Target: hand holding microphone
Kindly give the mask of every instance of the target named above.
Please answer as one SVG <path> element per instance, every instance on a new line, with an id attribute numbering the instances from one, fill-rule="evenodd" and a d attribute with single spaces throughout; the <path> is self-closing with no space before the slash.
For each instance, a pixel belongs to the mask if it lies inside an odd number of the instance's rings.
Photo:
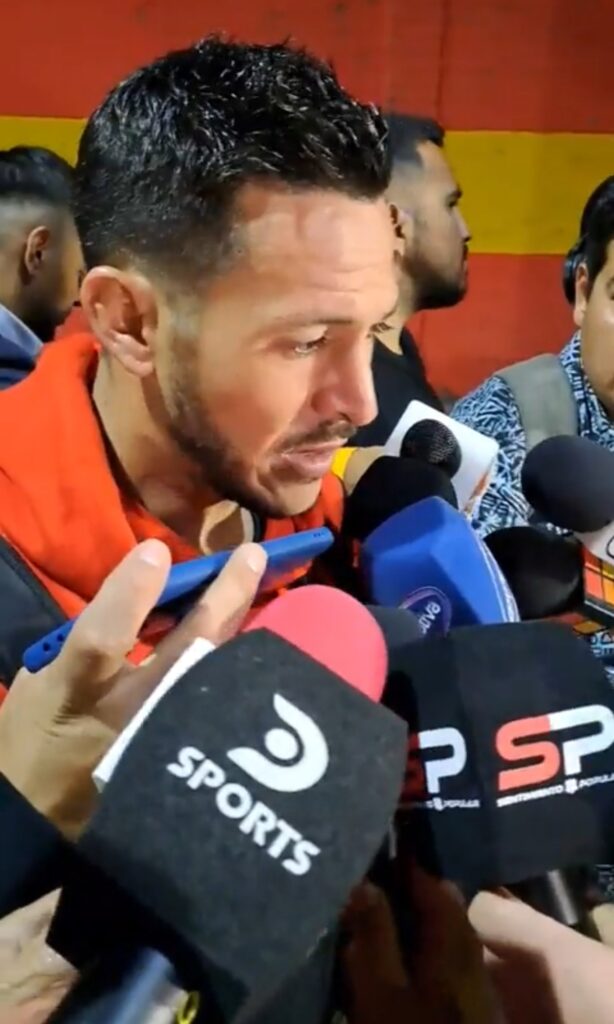
<path id="1" fill-rule="evenodd" d="M 161 542 L 151 540 L 137 546 L 110 575 L 96 597 L 78 620 L 57 660 L 35 674 L 20 671 L 0 709 L 0 770 L 33 806 L 71 837 L 79 833 L 91 811 L 96 794 L 90 777 L 93 769 L 123 727 L 181 653 L 196 636 L 203 636 L 219 644 L 237 630 L 255 595 L 267 561 L 261 548 L 250 544 L 236 550 L 228 564 L 177 629 L 160 644 L 150 662 L 137 668 L 127 665 L 125 658 L 135 644 L 142 626 L 164 586 L 170 567 L 170 552 Z"/>
<path id="2" fill-rule="evenodd" d="M 361 879 L 384 839 L 398 799 L 404 766 L 405 732 L 402 722 L 373 701 L 385 685 L 386 646 L 378 626 L 359 603 L 332 588 L 306 587 L 290 592 L 263 610 L 245 633 L 190 665 L 178 685 L 161 684 L 162 694 L 123 751 L 104 788 L 99 805 L 77 848 L 85 869 L 65 886 L 50 942 L 80 968 L 99 957 L 100 969 L 82 982 L 53 1020 L 102 1024 L 131 1009 L 125 1020 L 139 1020 L 152 993 L 138 992 L 139 971 L 118 998 L 104 983 L 120 935 L 129 948 L 123 954 L 129 968 L 140 948 L 141 971 L 161 983 L 175 967 L 183 989 L 198 989 L 224 1021 L 254 1014 L 278 995 L 287 1009 L 289 996 L 281 992 L 335 927 L 337 914 L 351 887 Z M 308 997 L 326 1005 L 329 987 L 321 980 Z M 93 907 L 91 893 L 100 893 Z"/>

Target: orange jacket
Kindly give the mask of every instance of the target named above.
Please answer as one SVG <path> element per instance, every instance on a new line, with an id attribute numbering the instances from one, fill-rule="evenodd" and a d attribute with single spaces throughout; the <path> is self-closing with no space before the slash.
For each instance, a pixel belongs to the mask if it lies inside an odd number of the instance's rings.
<path id="1" fill-rule="evenodd" d="M 98 358 L 95 338 L 81 334 L 46 345 L 36 369 L 26 380 L 0 395 L 0 533 L 17 551 L 68 617 L 76 616 L 95 595 L 104 579 L 138 541 L 158 537 L 168 545 L 175 563 L 201 554 L 119 489 L 108 462 L 104 441 L 91 399 L 90 390 Z M 265 540 L 325 525 L 338 530 L 343 509 L 343 491 L 338 479 L 330 473 L 324 481 L 320 497 L 313 509 L 292 519 L 266 521 Z M 143 648 L 135 660 L 147 653 Z"/>

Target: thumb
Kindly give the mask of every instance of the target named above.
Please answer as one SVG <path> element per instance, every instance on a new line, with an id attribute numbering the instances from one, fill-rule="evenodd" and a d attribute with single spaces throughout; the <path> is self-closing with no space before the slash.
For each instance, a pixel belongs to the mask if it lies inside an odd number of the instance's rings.
<path id="1" fill-rule="evenodd" d="M 475 897 L 469 908 L 469 919 L 483 944 L 492 952 L 501 957 L 534 955 L 542 956 L 546 950 L 560 948 L 561 944 L 577 938 L 576 933 L 562 926 L 550 918 L 534 910 L 526 904 L 514 898 L 506 898 L 487 892 L 482 892 Z"/>
<path id="2" fill-rule="evenodd" d="M 266 567 L 267 558 L 265 549 L 255 544 L 245 544 L 235 550 L 219 575 L 201 595 L 192 610 L 183 620 L 156 648 L 152 657 L 128 678 L 124 677 L 115 681 L 110 699 L 113 706 L 107 704 L 105 715 L 110 724 L 122 726 L 134 714 L 168 671 L 196 638 L 203 638 L 218 646 L 233 636 L 240 627 L 255 598 Z"/>
<path id="3" fill-rule="evenodd" d="M 102 684 L 113 677 L 123 666 L 125 657 L 133 649 L 145 620 L 155 605 L 166 583 L 171 563 L 169 549 L 159 540 L 148 540 L 135 547 L 110 574 L 93 600 L 81 614 L 70 633 L 60 654 L 51 667 L 51 671 L 61 684 L 65 692 L 65 711 L 73 715 L 89 710 L 92 700 L 97 700 L 104 695 Z"/>

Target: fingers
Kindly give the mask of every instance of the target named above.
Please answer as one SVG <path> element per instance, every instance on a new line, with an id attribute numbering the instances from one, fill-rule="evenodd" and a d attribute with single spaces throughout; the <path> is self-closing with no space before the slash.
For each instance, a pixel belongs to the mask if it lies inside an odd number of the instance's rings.
<path id="1" fill-rule="evenodd" d="M 112 708 L 104 710 L 115 727 L 121 727 L 134 714 L 189 645 L 197 638 L 204 638 L 217 646 L 234 635 L 240 627 L 256 596 L 260 582 L 265 571 L 267 557 L 264 548 L 254 544 L 245 544 L 235 550 L 221 573 L 201 596 L 196 605 L 177 628 L 158 645 L 152 658 L 128 678 L 119 679 L 114 686 Z"/>
<path id="2" fill-rule="evenodd" d="M 397 936 L 396 927 L 390 907 L 383 891 L 365 881 L 353 893 L 344 918 L 350 938 L 345 955 L 346 967 L 359 978 L 363 972 L 372 973 L 392 983 L 402 986 L 407 984 L 407 976 Z"/>
<path id="3" fill-rule="evenodd" d="M 5 954 L 8 948 L 19 947 L 47 929 L 57 905 L 60 892 L 57 890 L 44 896 L 30 905 L 20 908 L 0 920 L 0 957 Z"/>
<path id="4" fill-rule="evenodd" d="M 177 628 L 156 648 L 155 659 L 149 664 L 154 666 L 158 679 L 172 665 L 193 640 L 200 637 L 208 640 L 216 646 L 231 638 L 238 630 L 255 599 L 260 582 L 265 572 L 267 558 L 265 550 L 256 544 L 245 544 L 235 550 L 221 573 L 201 596 L 194 607 Z"/>
<path id="5" fill-rule="evenodd" d="M 101 696 L 101 684 L 115 675 L 122 666 L 126 656 L 136 643 L 142 625 L 156 603 L 166 583 L 171 563 L 170 552 L 161 541 L 149 540 L 140 544 L 128 554 L 107 579 L 94 599 L 81 615 L 72 630 L 60 654 L 52 666 L 54 676 L 63 681 L 69 703 L 68 712 L 79 713 L 80 704 L 89 705 L 93 690 Z"/>
<path id="6" fill-rule="evenodd" d="M 255 599 L 259 585 L 266 569 L 267 557 L 265 550 L 256 544 L 246 544 L 235 550 L 224 569 L 202 596 L 183 624 L 190 642 L 195 637 L 203 637 L 218 645 L 234 636 L 245 618 Z"/>
<path id="7" fill-rule="evenodd" d="M 469 920 L 485 946 L 500 957 L 513 956 L 538 955 L 576 937 L 575 933 L 516 899 L 509 899 L 483 891 L 475 897 L 469 909 Z"/>

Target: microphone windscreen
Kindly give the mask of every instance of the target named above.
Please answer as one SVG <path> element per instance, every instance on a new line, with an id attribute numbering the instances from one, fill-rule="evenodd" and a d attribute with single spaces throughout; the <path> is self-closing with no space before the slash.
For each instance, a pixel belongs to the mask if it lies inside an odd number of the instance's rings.
<path id="1" fill-rule="evenodd" d="M 450 628 L 477 623 L 492 623 L 518 620 L 518 611 L 507 583 L 492 556 L 463 515 L 438 498 L 428 498 L 397 513 L 371 534 L 363 544 L 360 555 L 360 567 L 365 589 L 370 601 L 381 605 L 407 608 L 417 616 L 420 627 L 426 633 L 445 633 Z"/>
<path id="2" fill-rule="evenodd" d="M 501 529 L 489 535 L 484 541 L 497 562 L 509 584 L 518 606 L 521 618 L 525 620 L 546 618 L 564 614 L 581 608 L 583 595 L 582 562 L 581 546 L 577 540 L 536 528 L 519 526 Z"/>
<path id="3" fill-rule="evenodd" d="M 371 701 L 288 642 L 265 630 L 244 634 L 214 650 L 194 666 L 163 697 L 132 740 L 106 786 L 96 812 L 78 845 L 78 853 L 115 883 L 153 919 L 163 923 L 169 936 L 160 952 L 210 992 L 224 1019 L 252 1012 L 276 992 L 303 965 L 322 936 L 331 929 L 350 890 L 363 876 L 384 838 L 397 803 L 405 763 L 406 728 L 389 710 Z"/>
<path id="4" fill-rule="evenodd" d="M 528 503 L 547 521 L 576 533 L 591 533 L 602 529 L 614 520 L 614 453 L 587 438 L 576 436 L 557 436 L 545 440 L 529 452 L 523 465 L 521 478 L 523 493 Z"/>
<path id="5" fill-rule="evenodd" d="M 424 634 L 416 615 L 407 609 L 374 605 L 366 605 L 369 611 L 382 631 L 388 651 L 422 639 Z"/>
<path id="6" fill-rule="evenodd" d="M 362 693 L 376 701 L 380 699 L 384 687 L 387 670 L 387 652 L 384 636 L 373 615 L 353 597 L 335 588 L 321 585 L 307 585 L 287 592 L 269 604 L 251 620 L 245 630 L 266 629 L 280 636 L 336 674 Z"/>
<path id="7" fill-rule="evenodd" d="M 380 525 L 398 512 L 427 498 L 439 497 L 453 507 L 457 507 L 455 491 L 446 473 L 440 468 L 414 459 L 383 456 L 372 463 L 357 484 L 352 494 L 347 498 L 343 524 L 343 533 L 361 542 Z"/>
<path id="8" fill-rule="evenodd" d="M 413 458 L 441 468 L 447 474 L 450 479 L 459 471 L 462 459 L 462 452 L 459 444 L 453 433 L 444 423 L 434 419 L 424 419 L 413 424 L 407 432 L 401 444 L 400 456 Z"/>
<path id="9" fill-rule="evenodd" d="M 513 883 L 572 866 L 608 862 L 614 848 L 614 692 L 597 660 L 568 627 L 550 622 L 463 628 L 390 654 L 391 666 L 384 702 L 409 723 L 411 737 L 406 783 L 401 803 L 409 829 L 408 841 L 423 867 L 461 883 L 466 890 Z"/>

